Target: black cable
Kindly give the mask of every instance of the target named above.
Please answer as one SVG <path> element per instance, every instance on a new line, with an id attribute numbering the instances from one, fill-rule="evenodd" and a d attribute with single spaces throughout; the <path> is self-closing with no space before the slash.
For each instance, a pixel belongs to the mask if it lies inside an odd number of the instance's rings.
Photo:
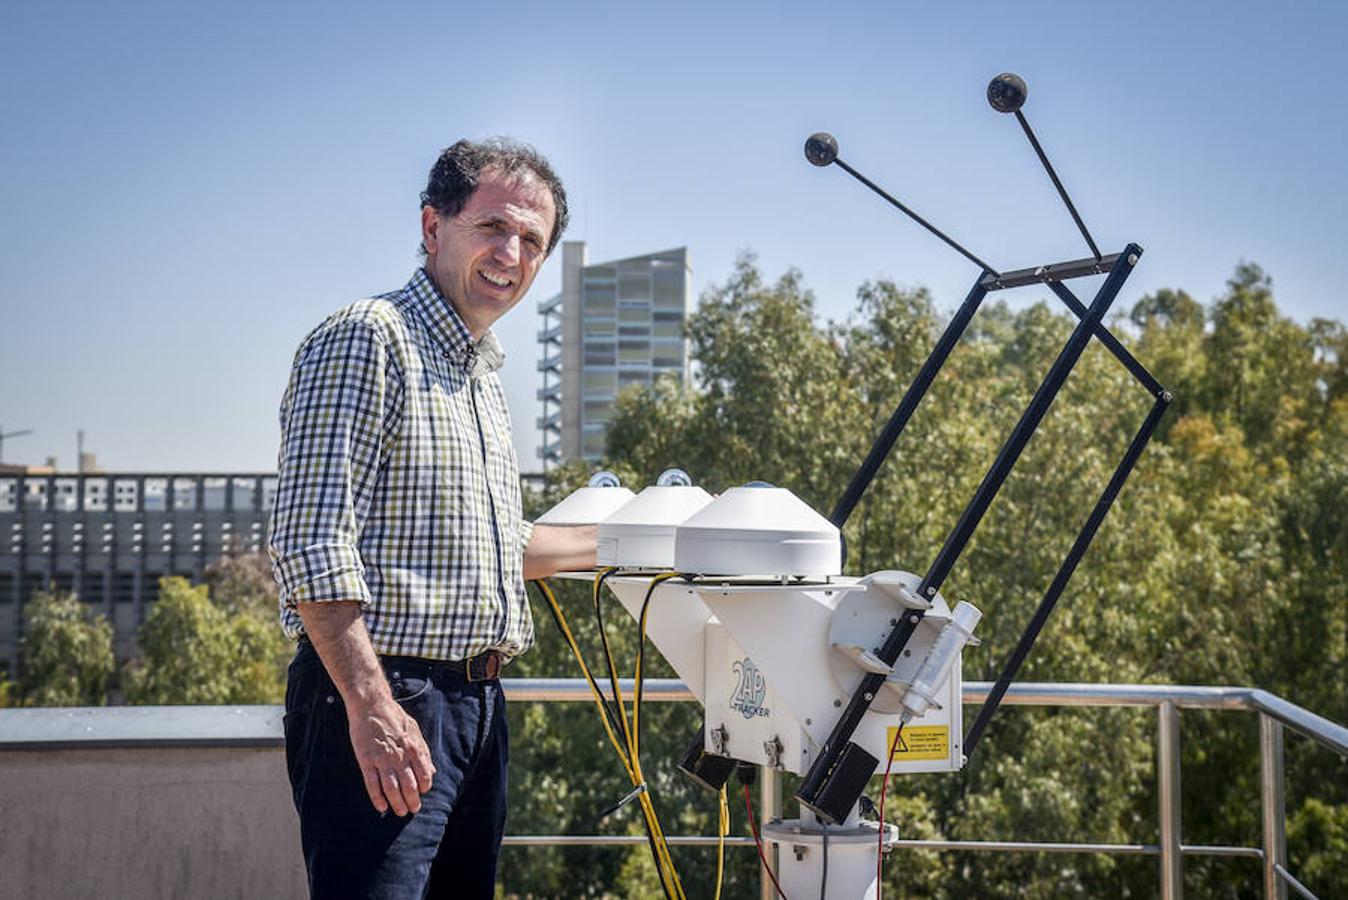
<path id="1" fill-rule="evenodd" d="M 656 577 L 652 579 L 643 601 L 637 622 L 638 634 L 638 641 L 633 721 L 634 719 L 635 747 L 640 748 L 641 736 L 640 716 L 637 711 L 640 707 L 642 701 L 645 676 L 645 666 L 644 668 L 646 636 L 644 625 L 653 594 L 657 586 L 669 577 L 663 578 Z"/>
<path id="2" fill-rule="evenodd" d="M 621 695 L 619 685 L 619 678 L 609 642 L 607 637 L 600 600 L 604 583 L 617 569 L 611 568 L 601 573 L 594 581 L 592 595 L 599 635 L 610 677 L 613 695 L 613 702 L 619 713 L 617 717 L 621 726 L 620 730 L 630 748 L 632 742 L 631 733 L 626 717 L 622 712 Z"/>
<path id="3" fill-rule="evenodd" d="M 828 824 L 821 821 L 822 833 L 822 852 L 823 856 L 822 863 L 821 889 L 820 900 L 827 900 L 827 885 L 829 853 L 828 834 Z"/>

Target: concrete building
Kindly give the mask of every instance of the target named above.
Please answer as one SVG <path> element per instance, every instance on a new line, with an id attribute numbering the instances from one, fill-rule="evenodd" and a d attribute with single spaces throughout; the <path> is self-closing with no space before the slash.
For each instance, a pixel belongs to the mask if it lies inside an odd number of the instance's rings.
<path id="1" fill-rule="evenodd" d="M 537 305 L 543 321 L 538 337 L 543 352 L 538 364 L 544 382 L 537 395 L 544 408 L 537 421 L 543 438 L 539 453 L 545 472 L 548 466 L 572 458 L 596 459 L 603 454 L 604 437 L 617 392 L 630 385 L 649 384 L 654 377 L 668 373 L 684 381 L 688 376 L 688 351 L 683 329 L 691 305 L 691 274 L 686 247 L 589 265 L 584 241 L 567 241 L 563 243 L 562 291 Z"/>
<path id="2" fill-rule="evenodd" d="M 199 582 L 206 567 L 229 553 L 264 550 L 267 521 L 275 489 L 274 474 L 80 474 L 14 469 L 0 473 L 0 670 L 14 675 L 25 603 L 34 592 L 50 588 L 73 592 L 88 605 L 105 614 L 114 631 L 117 659 L 127 660 L 134 650 L 135 633 L 157 596 L 159 578 L 178 574 Z"/>

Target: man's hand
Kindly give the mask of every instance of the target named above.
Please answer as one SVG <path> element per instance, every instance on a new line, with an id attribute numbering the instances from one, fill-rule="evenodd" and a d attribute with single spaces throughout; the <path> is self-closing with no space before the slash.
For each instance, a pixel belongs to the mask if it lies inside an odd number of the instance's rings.
<path id="1" fill-rule="evenodd" d="M 360 709 L 348 707 L 350 739 L 371 803 L 382 816 L 390 807 L 397 816 L 419 812 L 421 807 L 420 795 L 430 790 L 434 770 L 428 749 L 416 721 L 391 699 Z"/>
<path id="2" fill-rule="evenodd" d="M 420 795 L 429 791 L 435 770 L 417 722 L 394 700 L 364 624 L 358 601 L 335 601 L 331 602 L 301 602 L 297 606 L 305 631 L 346 704 L 351 744 L 372 805 L 382 815 L 391 808 L 399 817 L 420 811 Z"/>

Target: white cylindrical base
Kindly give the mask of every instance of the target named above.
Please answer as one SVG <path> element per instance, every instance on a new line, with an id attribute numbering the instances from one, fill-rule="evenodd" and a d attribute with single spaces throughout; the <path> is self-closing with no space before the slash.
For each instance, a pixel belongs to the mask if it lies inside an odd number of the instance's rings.
<path id="1" fill-rule="evenodd" d="M 878 823 L 862 820 L 854 827 L 836 827 L 828 829 L 827 838 L 828 867 L 825 900 L 872 900 L 877 894 L 877 866 L 879 858 Z M 805 824 L 799 819 L 770 823 L 762 829 L 763 840 L 779 847 L 778 879 L 786 896 L 793 898 L 819 898 L 824 877 L 824 835 L 818 823 Z M 897 841 L 897 828 L 886 824 L 885 844 Z"/>

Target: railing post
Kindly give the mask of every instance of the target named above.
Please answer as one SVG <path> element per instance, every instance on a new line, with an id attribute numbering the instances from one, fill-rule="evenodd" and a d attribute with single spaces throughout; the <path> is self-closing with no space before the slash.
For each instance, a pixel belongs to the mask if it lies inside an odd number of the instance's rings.
<path id="1" fill-rule="evenodd" d="M 1181 900 L 1183 893 L 1183 877 L 1181 843 L 1181 824 L 1179 722 L 1178 709 L 1173 701 L 1163 701 L 1158 708 L 1158 733 L 1157 756 L 1160 863 L 1160 895 L 1163 900 Z"/>
<path id="2" fill-rule="evenodd" d="M 780 772 L 771 766 L 759 766 L 760 800 L 759 823 L 760 830 L 774 819 L 781 817 L 782 783 Z M 760 900 L 776 900 L 776 890 L 771 879 L 765 871 L 760 871 Z M 778 871 L 777 846 L 769 842 L 765 842 L 763 849 L 766 858 L 774 872 Z"/>
<path id="3" fill-rule="evenodd" d="M 1265 713 L 1260 712 L 1260 743 L 1264 896 L 1269 900 L 1287 900 L 1287 888 L 1277 871 L 1278 866 L 1286 868 L 1287 860 L 1285 835 L 1284 760 L 1283 725 Z"/>

